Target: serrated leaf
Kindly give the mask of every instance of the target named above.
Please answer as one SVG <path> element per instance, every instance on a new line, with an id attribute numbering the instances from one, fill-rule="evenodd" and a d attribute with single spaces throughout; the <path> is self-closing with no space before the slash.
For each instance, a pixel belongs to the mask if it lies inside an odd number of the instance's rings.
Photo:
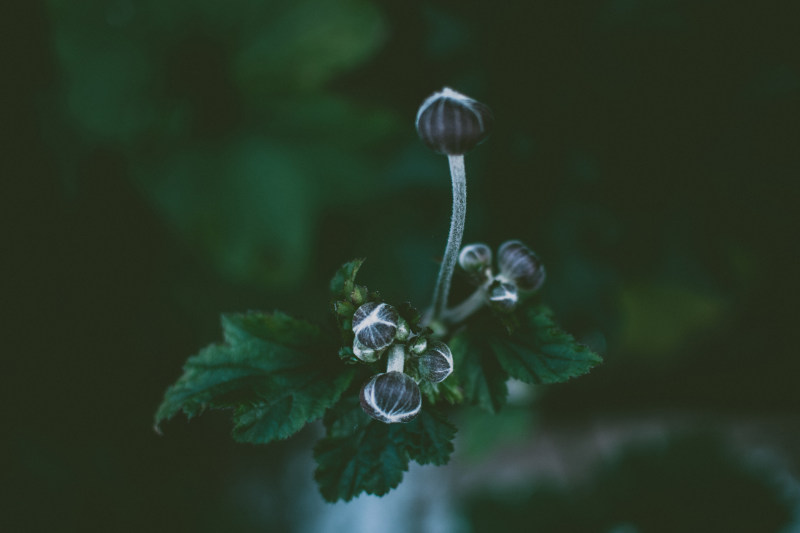
<path id="1" fill-rule="evenodd" d="M 452 441 L 456 433 L 457 429 L 442 413 L 431 406 L 426 406 L 417 418 L 405 426 L 405 432 L 407 436 L 408 450 L 411 458 L 421 465 L 427 464 L 442 465 L 447 463 L 454 448 Z"/>
<path id="2" fill-rule="evenodd" d="M 156 427 L 182 411 L 190 418 L 209 408 L 233 409 L 234 438 L 241 442 L 264 443 L 290 436 L 310 421 L 321 417 L 330 406 L 336 403 L 353 378 L 353 370 L 340 364 L 334 352 L 329 354 L 325 351 L 319 329 L 304 321 L 294 319 L 280 312 L 267 313 L 251 313 L 224 315 L 223 324 L 226 343 L 209 346 L 186 362 L 182 377 L 166 391 L 165 397 L 155 416 Z"/>
<path id="3" fill-rule="evenodd" d="M 554 320 L 552 310 L 540 304 L 523 310 L 520 327 L 513 335 L 504 337 L 499 336 L 491 337 L 488 341 L 500 365 L 511 376 L 527 383 L 538 384 L 559 383 L 586 373 L 593 367 L 602 362 L 602 358 L 587 347 L 579 343 L 569 334 L 558 328 Z"/>
<path id="4" fill-rule="evenodd" d="M 352 292 L 355 286 L 355 278 L 359 269 L 364 261 L 363 257 L 346 263 L 339 268 L 331 280 L 330 285 L 331 296 L 335 300 L 349 300 Z"/>
<path id="5" fill-rule="evenodd" d="M 558 328 L 553 319 L 553 312 L 543 304 L 524 308 L 515 316 L 513 332 L 509 334 L 508 320 L 500 323 L 474 320 L 465 329 L 448 342 L 454 357 L 454 374 L 464 393 L 465 401 L 478 405 L 491 412 L 497 412 L 505 403 L 507 395 L 506 379 L 510 376 L 528 383 L 539 384 L 559 383 L 583 374 L 602 361 L 600 357 L 585 346 L 578 343 L 572 336 Z"/>
<path id="6" fill-rule="evenodd" d="M 369 421 L 354 434 L 348 437 L 322 438 L 315 447 L 314 452 L 318 465 L 315 475 L 321 493 L 326 500 L 332 502 L 340 499 L 348 501 L 363 492 L 380 496 L 387 493 L 402 481 L 403 474 L 408 468 L 408 458 L 402 443 L 394 440 L 396 436 L 389 425 L 374 421 Z"/>
<path id="7" fill-rule="evenodd" d="M 235 411 L 234 418 L 233 438 L 238 441 L 259 444 L 288 437 L 300 430 L 307 423 L 321 417 L 330 406 L 338 400 L 343 392 L 349 385 L 353 376 L 352 368 L 333 375 L 326 367 L 313 371 L 306 366 L 291 374 L 274 376 L 271 385 L 269 394 L 261 396 L 259 401 L 242 405 Z"/>
<path id="8" fill-rule="evenodd" d="M 222 324 L 225 340 L 231 344 L 256 338 L 273 344 L 302 349 L 312 349 L 319 346 L 322 340 L 321 330 L 318 326 L 302 320 L 296 319 L 279 311 L 270 313 L 252 312 L 224 314 L 222 318 Z M 306 355 L 306 351 L 301 352 Z"/>
<path id="9" fill-rule="evenodd" d="M 362 493 L 383 495 L 399 485 L 411 459 L 421 464 L 446 464 L 453 450 L 452 442 L 456 429 L 445 416 L 426 404 L 416 420 L 403 424 L 386 424 L 371 419 L 363 412 L 355 399 L 347 398 L 325 416 L 327 436 L 318 442 L 314 451 L 318 465 L 315 476 L 325 500 L 332 502 L 340 499 L 348 501 Z"/>
<path id="10" fill-rule="evenodd" d="M 482 334 L 468 329 L 450 340 L 448 344 L 454 357 L 454 378 L 462 386 L 464 399 L 470 404 L 477 405 L 492 413 L 496 413 L 505 405 L 508 392 L 506 384 L 508 374 L 500 366 Z"/>

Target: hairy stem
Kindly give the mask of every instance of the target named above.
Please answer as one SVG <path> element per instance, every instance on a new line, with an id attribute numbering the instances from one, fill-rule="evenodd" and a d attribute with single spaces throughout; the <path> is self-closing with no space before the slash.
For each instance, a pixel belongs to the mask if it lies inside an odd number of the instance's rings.
<path id="1" fill-rule="evenodd" d="M 402 373 L 404 368 L 405 352 L 403 345 L 395 344 L 390 348 L 388 355 L 387 372 L 398 372 Z"/>
<path id="2" fill-rule="evenodd" d="M 466 213 L 466 180 L 463 154 L 448 156 L 452 181 L 453 195 L 453 204 L 449 234 L 443 261 L 440 268 L 435 288 L 432 309 L 432 320 L 437 320 L 442 316 L 447 304 L 451 281 L 462 240 Z"/>

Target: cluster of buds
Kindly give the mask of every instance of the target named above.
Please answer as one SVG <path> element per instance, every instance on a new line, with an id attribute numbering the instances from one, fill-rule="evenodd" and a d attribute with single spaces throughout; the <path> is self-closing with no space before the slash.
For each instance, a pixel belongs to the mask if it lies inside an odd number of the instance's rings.
<path id="1" fill-rule="evenodd" d="M 461 250 L 458 260 L 460 267 L 467 273 L 474 284 L 479 286 L 479 290 L 486 303 L 496 311 L 507 313 L 515 310 L 521 292 L 534 292 L 541 287 L 545 279 L 545 269 L 538 256 L 520 241 L 512 240 L 504 243 L 498 248 L 497 259 L 499 272 L 495 275 L 492 269 L 492 252 L 488 245 L 480 243 L 467 245 Z"/>
<path id="2" fill-rule="evenodd" d="M 450 349 L 445 343 L 431 339 L 422 333 L 414 333 L 405 319 L 389 304 L 374 301 L 365 303 L 356 309 L 352 319 L 352 329 L 354 336 L 352 351 L 355 357 L 366 363 L 374 363 L 387 353 L 387 370 L 372 377 L 362 388 L 359 401 L 365 412 L 373 418 L 386 423 L 407 422 L 413 419 L 421 409 L 422 397 L 418 383 L 413 377 L 404 372 L 407 362 L 419 379 L 439 384 L 453 372 L 453 359 Z"/>

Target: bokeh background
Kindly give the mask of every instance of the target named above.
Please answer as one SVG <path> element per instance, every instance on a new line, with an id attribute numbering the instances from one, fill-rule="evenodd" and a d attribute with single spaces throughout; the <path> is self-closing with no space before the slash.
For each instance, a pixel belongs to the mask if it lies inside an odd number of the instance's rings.
<path id="1" fill-rule="evenodd" d="M 624 0 L 510 2 L 321 0 L 50 0 L 7 3 L 3 109 L 4 315 L 3 531 L 437 531 L 503 531 L 641 533 L 667 531 L 800 532 L 800 402 L 796 340 L 798 288 L 797 219 L 800 135 L 800 45 L 794 1 Z M 465 408 L 451 413 L 460 428 L 453 461 L 445 468 L 412 468 L 401 488 L 384 498 L 363 497 L 347 504 L 325 505 L 313 486 L 311 448 L 321 429 L 313 425 L 287 441 L 259 448 L 232 443 L 224 413 L 170 422 L 161 438 L 152 431 L 152 414 L 187 357 L 219 337 L 220 312 L 277 308 L 311 320 L 326 321 L 328 277 L 346 259 L 367 256 L 361 279 L 391 300 L 427 305 L 447 232 L 451 195 L 446 160 L 424 149 L 412 126 L 418 104 L 445 84 L 490 104 L 497 116 L 493 137 L 468 156 L 469 206 L 465 242 L 522 239 L 539 253 L 549 269 L 544 294 L 564 327 L 605 356 L 605 364 L 571 383 L 535 389 L 512 383 L 513 401 L 498 417 Z M 456 296 L 468 289 L 456 279 Z"/>

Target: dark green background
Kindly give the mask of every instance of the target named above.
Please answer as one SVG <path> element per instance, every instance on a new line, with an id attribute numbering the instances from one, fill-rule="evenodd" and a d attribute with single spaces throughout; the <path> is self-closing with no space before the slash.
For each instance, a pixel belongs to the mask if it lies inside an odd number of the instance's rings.
<path id="1" fill-rule="evenodd" d="M 496 112 L 496 127 L 490 139 L 467 157 L 469 203 L 466 242 L 520 238 L 539 253 L 549 269 L 544 295 L 566 329 L 603 354 L 607 362 L 585 378 L 543 389 L 494 420 L 471 411 L 459 413 L 456 475 L 487 471 L 488 483 L 460 487 L 449 496 L 461 516 L 456 526 L 491 531 L 494 516 L 507 516 L 511 531 L 780 531 L 798 512 L 800 409 L 796 342 L 798 271 L 796 215 L 800 172 L 800 40 L 791 1 L 744 2 L 635 0 L 508 3 L 437 1 L 85 1 L 13 2 L 4 18 L 3 173 L 4 391 L 3 531 L 292 531 L 307 500 L 314 429 L 263 449 L 233 444 L 223 414 L 166 424 L 164 438 L 151 431 L 152 414 L 186 357 L 219 338 L 219 312 L 278 308 L 319 322 L 327 318 L 326 280 L 343 261 L 366 255 L 362 280 L 391 300 L 427 305 L 450 218 L 446 159 L 424 149 L 412 127 L 418 104 L 445 84 L 487 103 Z M 494 466 L 514 467 L 509 448 L 537 453 L 541 439 L 554 439 L 561 459 L 579 465 L 585 438 L 613 434 L 601 458 L 562 476 L 533 475 L 504 488 Z M 456 297 L 468 290 L 457 278 Z"/>

